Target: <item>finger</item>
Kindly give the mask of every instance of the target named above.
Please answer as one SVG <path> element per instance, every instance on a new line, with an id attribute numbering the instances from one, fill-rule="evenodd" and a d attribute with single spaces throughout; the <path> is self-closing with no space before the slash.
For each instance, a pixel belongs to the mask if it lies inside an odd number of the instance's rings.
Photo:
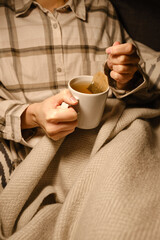
<path id="1" fill-rule="evenodd" d="M 106 53 L 109 54 L 116 55 L 120 55 L 124 54 L 129 55 L 134 54 L 132 53 L 136 52 L 136 47 L 131 43 L 126 43 L 122 44 L 116 44 L 106 49 Z"/>
<path id="2" fill-rule="evenodd" d="M 67 122 L 71 122 L 77 120 L 77 112 L 71 107 L 70 107 L 66 109 L 59 108 L 48 111 L 46 118 L 46 121 L 49 122 L 54 123 Z"/>
<path id="3" fill-rule="evenodd" d="M 112 70 L 113 68 L 113 72 L 114 71 L 121 74 L 131 73 L 135 73 L 138 69 L 138 65 L 137 64 L 135 65 L 131 64 L 123 65 L 125 64 L 121 65 L 113 65 Z"/>
<path id="4" fill-rule="evenodd" d="M 75 98 L 74 97 L 68 89 L 66 89 L 62 91 L 58 94 L 53 97 L 55 97 L 57 102 L 57 106 L 61 105 L 63 101 L 64 102 L 65 102 L 70 105 L 76 105 L 78 102 L 79 101 Z"/>
<path id="5" fill-rule="evenodd" d="M 112 64 L 111 61 L 107 60 L 104 69 L 106 75 L 108 75 L 109 73 L 108 71 L 109 69 L 112 69 Z M 120 43 L 119 41 L 114 42 L 113 46 L 119 45 Z M 108 68 L 110 68 L 108 69 Z M 108 66 L 108 67 L 107 67 Z"/>
<path id="6" fill-rule="evenodd" d="M 115 65 L 130 64 L 138 64 L 138 63 L 140 59 L 138 55 L 137 54 L 127 55 L 111 55 L 113 54 L 109 55 L 108 60 L 107 58 L 108 65 Z"/>
<path id="7" fill-rule="evenodd" d="M 120 45 L 120 42 L 119 41 L 115 41 L 113 45 L 113 46 Z"/>
<path id="8" fill-rule="evenodd" d="M 132 79 L 134 74 L 132 73 L 121 74 L 114 71 L 111 71 L 110 74 L 111 78 L 112 78 L 116 81 L 122 83 L 126 83 Z"/>
<path id="9" fill-rule="evenodd" d="M 77 125 L 77 121 L 72 121 L 74 122 L 68 122 L 56 124 L 48 124 L 46 128 L 46 131 L 50 137 L 51 136 L 58 134 L 59 132 L 70 131 L 75 129 Z"/>
<path id="10" fill-rule="evenodd" d="M 74 132 L 75 129 L 73 129 L 73 130 L 61 132 L 55 135 L 50 137 L 52 139 L 55 141 L 57 141 L 65 137 L 73 132 Z"/>
<path id="11" fill-rule="evenodd" d="M 67 135 L 67 133 L 72 132 L 74 131 L 77 126 L 77 121 L 73 121 L 75 122 L 67 123 L 52 124 L 48 124 L 45 130 L 48 136 L 53 139 L 55 136 L 59 136 L 60 135 L 62 137 Z"/>

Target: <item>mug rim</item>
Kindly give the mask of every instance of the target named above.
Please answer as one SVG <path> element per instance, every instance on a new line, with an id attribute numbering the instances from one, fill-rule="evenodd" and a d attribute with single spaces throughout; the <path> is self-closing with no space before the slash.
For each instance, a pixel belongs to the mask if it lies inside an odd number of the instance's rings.
<path id="1" fill-rule="evenodd" d="M 76 79 L 81 78 L 90 78 L 92 81 L 93 76 L 91 75 L 79 75 L 77 76 L 76 76 L 69 80 L 68 85 L 69 89 L 70 89 L 75 92 L 81 95 L 83 95 L 91 97 L 96 96 L 103 95 L 107 93 L 108 93 L 109 89 L 109 85 L 108 87 L 105 91 L 98 93 L 91 93 L 93 94 L 83 93 L 78 91 L 72 88 L 70 83 L 75 80 L 76 82 Z"/>

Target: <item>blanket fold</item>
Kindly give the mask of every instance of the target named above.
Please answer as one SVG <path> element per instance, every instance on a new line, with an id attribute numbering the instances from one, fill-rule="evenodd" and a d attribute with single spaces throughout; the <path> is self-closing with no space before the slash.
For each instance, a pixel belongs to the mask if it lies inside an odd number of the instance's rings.
<path id="1" fill-rule="evenodd" d="M 78 129 L 63 140 L 55 142 L 45 137 L 41 140 L 22 163 L 17 168 L 7 186 L 0 196 L 0 239 L 51 240 L 51 239 L 60 240 L 103 240 L 158 240 L 160 236 L 159 223 L 160 225 L 160 193 L 159 189 L 160 183 L 160 109 L 143 107 L 126 107 L 125 102 L 115 99 L 108 99 L 106 108 L 101 124 L 98 128 L 90 130 L 84 130 Z"/>
<path id="2" fill-rule="evenodd" d="M 22 209 L 29 197 L 31 193 L 38 183 L 45 170 L 54 156 L 58 148 L 63 140 L 54 143 L 48 138 L 45 135 L 39 143 L 30 153 L 26 158 L 16 169 L 8 185 L 4 190 L 1 195 L 0 199 L 0 211 L 1 217 L 4 221 L 1 222 L 1 226 L 3 226 L 3 233 L 7 236 L 11 235 L 15 225 L 15 222 Z"/>

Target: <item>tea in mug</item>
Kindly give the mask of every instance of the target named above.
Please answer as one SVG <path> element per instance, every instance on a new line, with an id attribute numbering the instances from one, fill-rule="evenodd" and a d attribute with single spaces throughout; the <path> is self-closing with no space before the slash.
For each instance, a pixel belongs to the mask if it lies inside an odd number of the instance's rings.
<path id="1" fill-rule="evenodd" d="M 93 76 L 89 75 L 82 75 L 72 78 L 68 83 L 68 87 L 71 93 L 78 101 L 78 123 L 77 127 L 83 129 L 92 129 L 98 126 L 100 122 L 106 105 L 106 101 L 108 94 L 109 87 L 105 91 L 104 90 L 99 93 L 91 93 L 89 89 L 88 90 L 89 86 L 93 84 Z"/>
<path id="2" fill-rule="evenodd" d="M 71 84 L 71 87 L 75 90 L 79 92 L 88 94 L 92 94 L 92 92 L 88 90 L 88 88 L 91 83 L 92 82 L 87 81 L 89 82 L 85 81 L 80 81 L 82 82 L 76 82 Z"/>

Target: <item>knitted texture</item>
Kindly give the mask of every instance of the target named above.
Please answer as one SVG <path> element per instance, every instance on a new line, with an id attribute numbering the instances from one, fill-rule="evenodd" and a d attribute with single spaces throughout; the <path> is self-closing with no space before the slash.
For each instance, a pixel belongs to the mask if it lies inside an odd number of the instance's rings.
<path id="1" fill-rule="evenodd" d="M 159 152 L 160 146 L 160 109 L 148 108 L 130 108 L 125 106 L 124 102 L 116 99 L 108 99 L 106 109 L 101 124 L 98 128 L 91 130 L 82 130 L 78 129 L 73 133 L 63 140 L 55 142 L 45 137 L 36 146 L 22 163 L 18 166 L 13 174 L 11 179 L 6 187 L 0 195 L 0 222 L 1 226 L 0 239 L 51 240 L 89 240 L 158 240 L 160 236 L 160 193 L 159 189 L 160 181 L 160 156 Z"/>

